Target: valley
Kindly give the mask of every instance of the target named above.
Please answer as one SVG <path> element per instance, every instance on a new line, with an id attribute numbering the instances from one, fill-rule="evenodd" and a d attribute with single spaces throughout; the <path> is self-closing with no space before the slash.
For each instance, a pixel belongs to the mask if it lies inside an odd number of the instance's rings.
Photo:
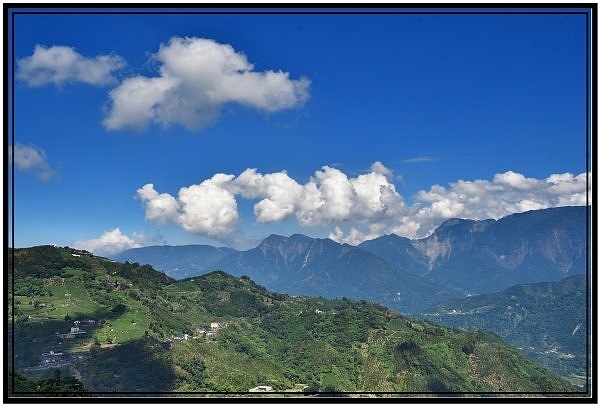
<path id="1" fill-rule="evenodd" d="M 586 376 L 588 370 L 591 366 L 588 346 L 592 342 L 588 327 L 590 312 L 581 310 L 587 308 L 592 299 L 586 295 L 586 287 L 587 283 L 585 275 L 579 274 L 564 279 L 560 281 L 518 285 L 496 293 L 469 297 L 441 303 L 422 313 L 421 317 L 449 326 L 473 329 L 483 329 L 494 332 L 532 359 L 581 385 L 581 376 Z"/>

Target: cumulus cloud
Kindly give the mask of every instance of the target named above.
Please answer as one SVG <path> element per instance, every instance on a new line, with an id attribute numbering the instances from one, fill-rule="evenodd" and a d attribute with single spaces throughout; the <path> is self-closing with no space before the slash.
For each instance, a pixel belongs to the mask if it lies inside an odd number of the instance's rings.
<path id="1" fill-rule="evenodd" d="M 153 184 L 147 184 L 137 190 L 137 195 L 146 208 L 146 219 L 158 224 L 162 224 L 168 221 L 174 222 L 188 232 L 217 237 L 233 232 L 239 216 L 237 209 L 237 203 L 233 194 L 226 185 L 231 184 L 234 175 L 217 174 L 199 184 L 180 188 L 177 199 L 167 193 L 158 193 L 154 188 Z"/>
<path id="2" fill-rule="evenodd" d="M 305 227 L 332 227 L 329 237 L 337 241 L 354 244 L 386 234 L 393 233 L 411 238 L 427 237 L 444 220 L 457 217 L 475 219 L 499 218 L 517 212 L 569 205 L 585 205 L 588 193 L 585 173 L 575 176 L 569 173 L 554 174 L 545 179 L 528 178 L 521 174 L 509 171 L 495 175 L 492 180 L 458 181 L 447 186 L 435 185 L 414 195 L 414 204 L 407 205 L 391 181 L 394 173 L 380 162 L 375 162 L 367 173 L 352 177 L 335 168 L 324 166 L 315 172 L 306 183 L 300 184 L 284 171 L 262 174 L 254 168 L 247 169 L 237 176 L 229 174 L 217 174 L 199 184 L 181 188 L 177 197 L 155 191 L 152 184 L 145 185 L 137 191 L 145 207 L 147 219 L 159 224 L 169 220 L 189 232 L 222 238 L 235 231 L 239 215 L 237 211 L 237 199 L 255 200 L 254 213 L 257 223 L 277 222 L 292 218 Z"/>
<path id="3" fill-rule="evenodd" d="M 388 168 L 383 165 L 380 161 L 376 161 L 371 165 L 370 170 L 375 173 L 380 174 L 384 176 L 389 180 L 393 178 L 393 172 Z"/>
<path id="4" fill-rule="evenodd" d="M 281 172 L 264 175 L 256 172 L 256 169 L 247 169 L 235 179 L 233 191 L 238 193 L 247 198 L 262 198 L 254 207 L 254 212 L 258 222 L 263 223 L 281 221 L 293 214 L 297 203 L 302 198 L 302 187 L 294 180 L 289 177 L 286 172 Z"/>
<path id="5" fill-rule="evenodd" d="M 146 203 L 146 219 L 154 222 L 158 224 L 163 224 L 167 221 L 170 220 L 176 216 L 179 209 L 179 203 L 170 195 L 166 193 L 159 194 L 154 188 L 154 184 L 148 184 L 138 190 L 137 193 L 140 199 Z"/>
<path id="6" fill-rule="evenodd" d="M 233 194 L 224 187 L 226 183 L 229 183 L 233 177 L 232 175 L 216 174 L 210 179 L 206 180 L 198 185 L 192 185 L 188 187 L 184 187 L 180 189 L 178 199 L 180 206 L 180 213 L 176 219 L 176 221 L 185 231 L 212 236 L 219 236 L 227 234 L 233 231 L 238 218 L 237 203 Z"/>
<path id="7" fill-rule="evenodd" d="M 142 246 L 141 241 L 143 238 L 137 234 L 132 237 L 129 237 L 122 233 L 118 227 L 114 229 L 106 232 L 99 237 L 94 239 L 77 241 L 73 244 L 75 248 L 87 250 L 97 255 L 111 255 L 132 248 L 137 248 Z"/>
<path id="8" fill-rule="evenodd" d="M 303 77 L 293 81 L 287 72 L 270 70 L 262 72 L 256 72 L 246 56 L 227 44 L 222 44 L 210 39 L 173 37 L 167 44 L 162 44 L 154 57 L 160 63 L 159 76 L 151 77 L 136 76 L 125 80 L 117 87 L 110 92 L 111 107 L 103 123 L 107 129 L 114 130 L 128 128 L 142 130 L 152 123 L 163 125 L 179 124 L 191 130 L 198 129 L 213 121 L 219 114 L 221 107 L 227 103 L 237 103 L 268 112 L 274 112 L 303 104 L 309 97 L 309 80 Z"/>
<path id="9" fill-rule="evenodd" d="M 81 82 L 92 85 L 101 86 L 113 84 L 116 80 L 112 73 L 126 66 L 122 57 L 115 55 L 101 55 L 91 58 L 84 57 L 73 48 L 66 46 L 52 46 L 36 45 L 33 55 L 17 60 L 17 79 L 25 81 L 30 86 L 41 86 L 49 84 L 60 85 L 66 82 Z"/>
<path id="10" fill-rule="evenodd" d="M 28 146 L 20 144 L 14 144 L 14 155 L 13 152 L 13 147 L 9 145 L 9 162 L 14 162 L 15 167 L 19 170 L 33 173 L 38 178 L 45 181 L 49 179 L 54 175 L 54 171 L 49 164 L 45 152 L 41 149 L 34 146 Z"/>

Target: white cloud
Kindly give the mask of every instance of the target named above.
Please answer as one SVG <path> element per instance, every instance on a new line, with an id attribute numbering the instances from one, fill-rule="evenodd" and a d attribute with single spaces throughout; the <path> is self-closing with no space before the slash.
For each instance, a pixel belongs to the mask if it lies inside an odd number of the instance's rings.
<path id="1" fill-rule="evenodd" d="M 224 239 L 227 235 L 235 232 L 238 219 L 237 199 L 258 200 L 253 207 L 257 223 L 279 222 L 294 217 L 300 225 L 308 227 L 333 227 L 329 237 L 337 241 L 354 244 L 386 234 L 393 233 L 411 238 L 422 238 L 429 234 L 446 219 L 457 217 L 475 219 L 499 218 L 517 212 L 560 206 L 586 204 L 586 173 L 575 176 L 569 173 L 551 175 L 545 179 L 527 178 L 521 174 L 510 171 L 495 175 L 492 180 L 458 181 L 446 187 L 436 185 L 415 194 L 415 204 L 407 205 L 390 180 L 394 178 L 392 171 L 379 162 L 374 162 L 369 172 L 351 178 L 338 169 L 325 166 L 315 172 L 308 182 L 301 184 L 290 177 L 285 171 L 262 174 L 252 167 L 238 175 L 217 174 L 199 184 L 181 188 L 177 198 L 165 193 L 159 194 L 150 183 L 137 191 L 146 208 L 146 218 L 156 223 L 171 221 L 187 231 Z"/>
<path id="2" fill-rule="evenodd" d="M 49 84 L 60 85 L 66 82 L 81 82 L 97 86 L 108 85 L 115 82 L 113 72 L 125 66 L 124 60 L 120 56 L 112 55 L 100 55 L 93 58 L 87 58 L 76 52 L 74 48 L 66 46 L 55 46 L 47 47 L 36 44 L 33 55 L 17 60 L 17 79 L 25 81 L 30 86 L 41 86 Z"/>
<path id="3" fill-rule="evenodd" d="M 302 187 L 284 172 L 273 173 L 265 175 L 257 173 L 255 169 L 249 169 L 245 171 L 236 179 L 235 184 L 239 189 L 239 193 L 244 197 L 249 198 L 263 198 L 254 207 L 254 212 L 258 222 L 263 223 L 280 221 L 288 217 L 294 213 L 296 205 L 300 199 L 302 194 Z"/>
<path id="4" fill-rule="evenodd" d="M 228 44 L 221 44 L 211 39 L 174 37 L 166 44 L 162 44 L 154 57 L 160 64 L 159 76 L 151 78 L 138 76 L 127 79 L 109 93 L 112 104 L 104 125 L 111 130 L 127 128 L 142 130 L 152 123 L 163 125 L 180 124 L 191 130 L 199 129 L 216 119 L 223 104 L 234 102 L 269 112 L 274 112 L 303 104 L 309 97 L 309 80 L 303 77 L 297 80 L 290 79 L 288 72 L 276 71 L 255 72 L 244 54 L 237 52 Z"/>
<path id="5" fill-rule="evenodd" d="M 496 184 L 504 186 L 513 189 L 521 191 L 526 191 L 536 187 L 540 182 L 539 180 L 531 178 L 525 178 L 522 174 L 516 173 L 512 171 L 507 171 L 507 172 L 495 175 L 493 181 Z"/>
<path id="6" fill-rule="evenodd" d="M 418 163 L 429 162 L 434 160 L 434 158 L 429 156 L 417 156 L 419 157 L 408 158 L 401 161 L 403 163 Z"/>
<path id="7" fill-rule="evenodd" d="M 239 216 L 237 210 L 237 204 L 233 194 L 224 187 L 224 183 L 229 183 L 234 176 L 218 174 L 200 184 L 181 188 L 179 192 L 178 200 L 180 204 L 180 215 L 176 218 L 176 222 L 186 231 L 194 233 L 203 234 L 216 237 L 231 233 L 233 231 Z"/>
<path id="8" fill-rule="evenodd" d="M 317 170 L 314 176 L 309 183 L 314 184 L 314 187 L 309 187 L 308 191 L 315 194 L 310 198 L 319 203 L 315 206 L 305 206 L 301 205 L 301 212 L 304 212 L 302 218 L 311 218 L 311 222 L 307 225 L 347 220 L 350 217 L 354 199 L 354 191 L 348 178 L 344 173 L 337 169 L 325 166 L 321 170 Z"/>
<path id="9" fill-rule="evenodd" d="M 371 165 L 370 170 L 375 173 L 380 174 L 386 177 L 386 179 L 390 180 L 393 176 L 393 172 L 388 168 L 383 165 L 380 161 L 376 161 Z"/>
<path id="10" fill-rule="evenodd" d="M 420 226 L 415 236 L 423 236 L 429 234 L 442 221 L 449 218 L 456 217 L 475 219 L 500 218 L 513 213 L 546 208 L 573 205 L 585 205 L 588 192 L 585 172 L 574 177 L 571 173 L 554 174 L 545 179 L 527 178 L 521 174 L 512 171 L 508 171 L 494 176 L 492 181 L 483 180 L 467 181 L 461 180 L 450 184 L 450 188 L 445 188 L 439 185 L 435 185 L 428 191 L 417 192 L 416 199 L 428 205 L 422 207 L 416 214 Z"/>
<path id="11" fill-rule="evenodd" d="M 158 224 L 162 224 L 168 221 L 174 222 L 188 232 L 206 235 L 213 237 L 219 237 L 233 232 L 238 218 L 237 205 L 234 194 L 225 186 L 232 183 L 233 175 L 217 174 L 199 184 L 180 188 L 177 199 L 167 193 L 158 193 L 154 188 L 153 184 L 147 184 L 137 190 L 137 195 L 142 201 L 146 210 L 146 219 Z"/>
<path id="12" fill-rule="evenodd" d="M 138 197 L 146 204 L 146 219 L 154 222 L 158 224 L 163 224 L 176 216 L 179 209 L 179 205 L 175 198 L 166 193 L 160 194 L 154 190 L 153 184 L 148 184 L 137 190 Z"/>
<path id="13" fill-rule="evenodd" d="M 109 129 L 116 129 L 128 127 L 138 130 L 142 130 L 146 128 L 149 122 L 154 121 L 164 124 L 168 123 L 169 119 L 169 112 L 167 108 L 160 108 L 161 105 L 172 96 L 176 96 L 174 90 L 180 82 L 174 78 L 147 78 L 139 76 L 127 79 L 114 89 L 110 91 L 110 97 L 112 101 L 112 109 L 109 115 L 104 121 L 104 125 Z"/>
<path id="14" fill-rule="evenodd" d="M 97 255 L 111 255 L 132 248 L 137 248 L 142 246 L 141 241 L 142 237 L 134 234 L 133 238 L 129 237 L 122 233 L 118 227 L 114 229 L 106 232 L 99 237 L 94 239 L 77 241 L 73 244 L 75 248 L 87 250 Z"/>
<path id="15" fill-rule="evenodd" d="M 9 162 L 14 162 L 14 164 L 18 170 L 31 172 L 41 180 L 49 180 L 54 174 L 54 172 L 48 163 L 46 155 L 44 151 L 34 146 L 27 146 L 20 144 L 14 144 L 14 156 L 12 146 L 9 146 Z"/>

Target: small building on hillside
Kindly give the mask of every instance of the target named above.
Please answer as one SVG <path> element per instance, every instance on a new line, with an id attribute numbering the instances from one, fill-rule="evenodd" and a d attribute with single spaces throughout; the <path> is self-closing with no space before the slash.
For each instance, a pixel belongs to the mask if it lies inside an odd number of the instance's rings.
<path id="1" fill-rule="evenodd" d="M 260 386 L 259 386 L 249 389 L 249 392 L 272 392 L 275 390 L 270 386 L 262 385 Z"/>
<path id="2" fill-rule="evenodd" d="M 45 352 L 41 354 L 41 365 L 55 365 L 60 363 L 64 360 L 63 357 L 63 353 L 51 351 L 47 352 Z"/>
<path id="3" fill-rule="evenodd" d="M 57 332 L 56 335 L 59 339 L 72 339 L 81 337 L 86 335 L 87 333 L 86 331 L 82 330 L 78 327 L 79 325 L 80 324 L 75 324 L 75 326 L 70 328 L 70 331 L 67 333 L 61 334 Z"/>
<path id="4" fill-rule="evenodd" d="M 71 327 L 70 330 L 70 334 L 77 336 L 85 335 L 87 332 L 83 330 L 82 330 L 78 327 Z"/>

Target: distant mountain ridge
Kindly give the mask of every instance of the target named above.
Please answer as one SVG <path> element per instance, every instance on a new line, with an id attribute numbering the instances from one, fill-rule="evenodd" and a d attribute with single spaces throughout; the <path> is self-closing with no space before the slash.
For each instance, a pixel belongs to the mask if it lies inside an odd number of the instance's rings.
<path id="1" fill-rule="evenodd" d="M 438 302 L 471 294 L 490 293 L 518 284 L 551 281 L 557 281 L 567 276 L 585 272 L 588 250 L 586 246 L 587 208 L 583 206 L 573 206 L 532 211 L 510 215 L 498 220 L 475 220 L 451 219 L 444 222 L 429 237 L 413 240 L 395 235 L 388 235 L 353 246 L 338 243 L 328 239 L 311 238 L 297 233 L 289 237 L 270 235 L 255 248 L 244 251 L 206 246 L 188 246 L 189 253 L 176 247 L 150 247 L 128 250 L 113 257 L 118 260 L 147 263 L 177 279 L 200 275 L 219 268 L 236 276 L 246 275 L 269 289 L 293 294 L 373 300 L 401 312 L 418 312 Z"/>
<path id="2" fill-rule="evenodd" d="M 297 234 L 288 237 L 273 235 L 269 236 L 256 248 L 231 254 L 216 262 L 214 266 L 237 276 L 246 275 L 259 283 L 277 291 L 298 295 L 320 296 L 332 298 L 344 297 L 374 301 L 405 312 L 411 312 L 450 297 L 460 296 L 463 292 L 437 285 L 424 278 L 404 271 L 375 255 L 356 247 L 337 243 L 329 239 L 313 239 L 303 235 Z"/>
<path id="3" fill-rule="evenodd" d="M 174 246 L 165 245 L 161 246 L 152 246 L 129 249 L 113 256 L 112 258 L 121 262 L 134 262 L 151 264 L 154 268 L 162 271 L 176 279 L 183 279 L 192 276 L 198 275 L 198 270 L 205 271 L 209 271 L 212 265 L 222 258 L 236 251 L 235 249 L 227 247 L 215 247 L 207 245 L 194 245 Z"/>

